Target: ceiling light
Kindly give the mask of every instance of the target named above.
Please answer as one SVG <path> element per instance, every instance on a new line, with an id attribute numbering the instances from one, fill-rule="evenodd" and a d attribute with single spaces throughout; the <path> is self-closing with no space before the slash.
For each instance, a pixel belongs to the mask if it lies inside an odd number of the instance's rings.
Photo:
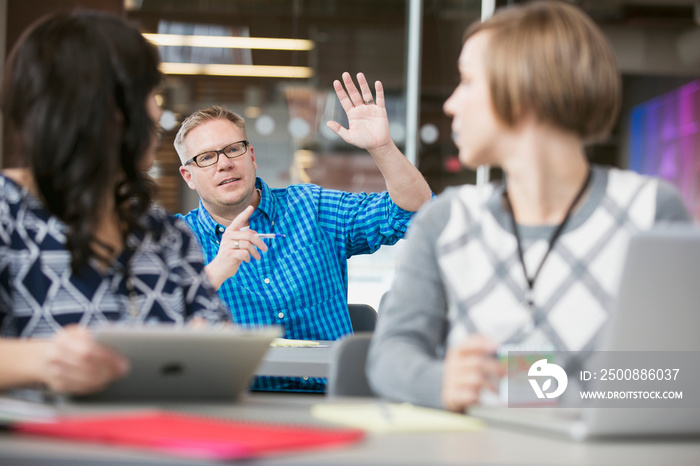
<path id="1" fill-rule="evenodd" d="M 168 34 L 160 34 L 144 33 L 143 36 L 148 40 L 160 46 L 178 46 L 201 47 L 228 48 L 256 49 L 279 50 L 288 50 L 305 51 L 312 50 L 315 46 L 314 41 L 303 39 L 267 38 L 237 37 L 223 36 L 190 35 Z"/>
<path id="2" fill-rule="evenodd" d="M 278 78 L 309 78 L 313 76 L 313 71 L 310 67 L 294 66 L 243 65 L 237 64 L 204 64 L 182 63 L 163 62 L 161 65 L 161 71 L 165 74 L 198 75 L 223 76 L 275 77 Z"/>

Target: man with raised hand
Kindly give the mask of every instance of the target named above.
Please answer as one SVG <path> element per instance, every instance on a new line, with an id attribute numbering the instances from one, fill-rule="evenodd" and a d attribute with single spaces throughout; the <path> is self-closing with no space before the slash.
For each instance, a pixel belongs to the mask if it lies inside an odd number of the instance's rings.
<path id="1" fill-rule="evenodd" d="M 182 162 L 180 172 L 187 185 L 200 195 L 199 207 L 182 216 L 200 240 L 207 265 L 207 274 L 232 312 L 234 321 L 243 326 L 282 325 L 288 339 L 333 340 L 352 332 L 347 306 L 347 259 L 353 255 L 373 253 L 383 245 L 394 244 L 403 237 L 414 212 L 431 199 L 432 194 L 422 175 L 403 155 L 390 138 L 382 84 L 375 82 L 376 103 L 363 73 L 358 74 L 359 91 L 348 73 L 342 75 L 345 87 L 336 79 L 333 87 L 348 118 L 348 129 L 333 121 L 327 125 L 347 142 L 370 151 L 385 179 L 388 191 L 377 193 L 352 193 L 326 189 L 312 184 L 299 184 L 272 190 L 256 174 L 256 154 L 246 135 L 244 119 L 229 111 L 217 106 L 197 111 L 184 121 L 175 139 L 175 146 Z M 325 391 L 325 379 L 259 377 L 252 388 L 261 390 Z"/>

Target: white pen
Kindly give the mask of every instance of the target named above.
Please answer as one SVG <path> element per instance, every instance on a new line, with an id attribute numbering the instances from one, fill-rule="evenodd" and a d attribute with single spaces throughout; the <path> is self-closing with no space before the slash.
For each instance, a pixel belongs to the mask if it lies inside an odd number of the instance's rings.
<path id="1" fill-rule="evenodd" d="M 286 235 L 282 234 L 270 233 L 259 233 L 255 235 L 259 237 L 260 238 L 267 238 L 269 239 L 283 237 L 281 238 L 286 238 Z"/>

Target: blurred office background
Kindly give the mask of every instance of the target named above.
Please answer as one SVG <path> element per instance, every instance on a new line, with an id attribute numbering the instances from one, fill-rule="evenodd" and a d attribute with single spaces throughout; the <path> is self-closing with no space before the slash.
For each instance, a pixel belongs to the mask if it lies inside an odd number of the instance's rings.
<path id="1" fill-rule="evenodd" d="M 393 138 L 425 176 L 435 194 L 452 185 L 476 182 L 476 173 L 460 167 L 450 133 L 450 121 L 442 112 L 442 105 L 459 81 L 456 64 L 464 28 L 482 16 L 482 8 L 520 2 L 507 0 L 0 0 L 0 55 L 2 60 L 27 25 L 47 12 L 78 7 L 105 10 L 124 15 L 159 46 L 166 78 L 161 89 L 163 142 L 151 174 L 159 185 L 159 203 L 172 212 L 185 212 L 197 206 L 198 198 L 181 180 L 172 141 L 182 119 L 196 109 L 216 103 L 225 105 L 246 118 L 249 139 L 256 149 L 259 174 L 272 188 L 304 181 L 347 191 L 384 191 L 383 178 L 368 154 L 345 143 L 325 127 L 328 119 L 346 123 L 331 84 L 344 72 L 364 72 L 370 81 L 383 81 Z M 572 0 L 591 15 L 612 42 L 623 75 L 624 95 L 623 111 L 611 139 L 588 149 L 592 161 L 664 176 L 679 186 L 690 209 L 700 218 L 700 55 L 700 0 Z M 391 281 L 399 245 L 371 256 L 352 258 L 350 265 L 350 301 L 376 305 Z M 4 137 L 1 157 L 4 168 L 18 163 L 8 140 Z M 498 170 L 490 170 L 491 179 L 500 177 Z"/>

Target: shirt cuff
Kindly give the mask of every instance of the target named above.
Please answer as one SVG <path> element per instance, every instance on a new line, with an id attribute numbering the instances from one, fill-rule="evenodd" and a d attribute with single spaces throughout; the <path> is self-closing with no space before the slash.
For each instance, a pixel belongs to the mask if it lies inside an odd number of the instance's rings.
<path id="1" fill-rule="evenodd" d="M 403 209 L 393 202 L 387 192 L 387 194 L 389 200 L 388 213 L 388 218 L 391 219 L 389 223 L 390 227 L 395 231 L 400 233 L 405 234 L 410 224 L 412 218 L 416 212 Z M 436 198 L 435 194 L 431 192 L 431 202 Z"/>

